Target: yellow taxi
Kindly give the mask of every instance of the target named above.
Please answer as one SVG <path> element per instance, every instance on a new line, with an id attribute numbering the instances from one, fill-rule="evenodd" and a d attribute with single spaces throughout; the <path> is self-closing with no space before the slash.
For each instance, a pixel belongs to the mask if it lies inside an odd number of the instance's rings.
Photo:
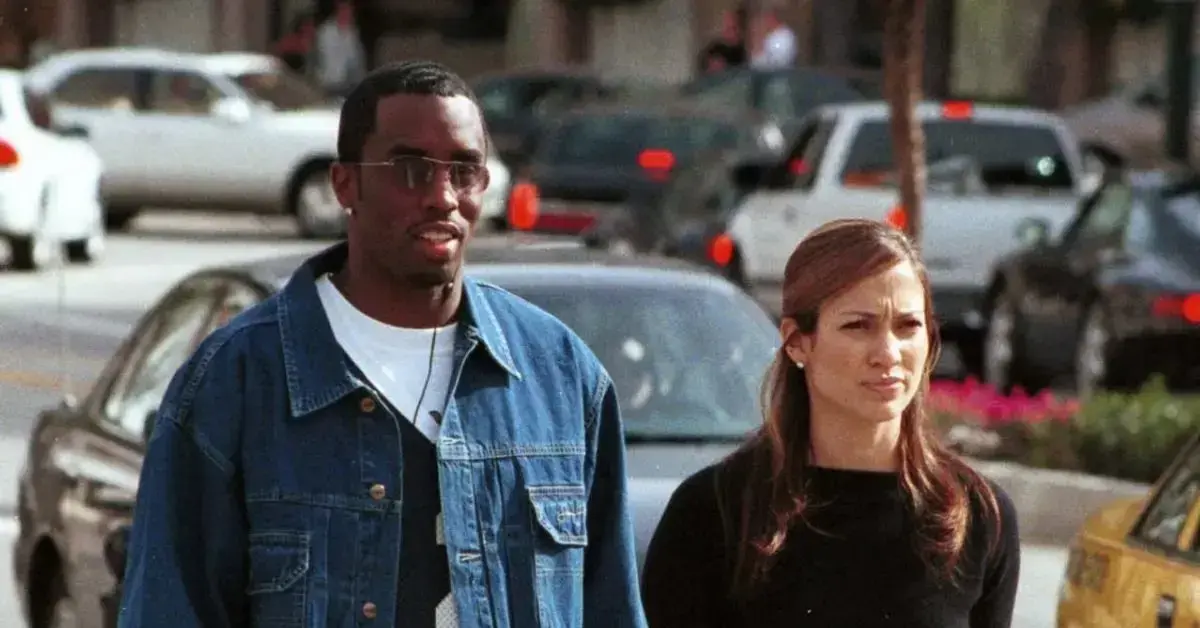
<path id="1" fill-rule="evenodd" d="M 1200 437 L 1199 433 L 1188 444 L 1145 498 L 1119 501 L 1107 506 L 1088 518 L 1072 543 L 1057 610 L 1058 628 L 1200 628 Z"/>

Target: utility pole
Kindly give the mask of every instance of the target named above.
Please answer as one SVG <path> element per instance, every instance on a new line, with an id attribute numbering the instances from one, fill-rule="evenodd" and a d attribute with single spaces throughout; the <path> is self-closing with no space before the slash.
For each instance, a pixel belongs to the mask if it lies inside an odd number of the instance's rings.
<path id="1" fill-rule="evenodd" d="M 1195 26 L 1196 0 L 1161 0 L 1166 4 L 1165 19 L 1168 28 L 1167 45 L 1167 93 L 1165 117 L 1165 149 L 1167 157 L 1173 161 L 1186 166 L 1190 164 L 1191 120 L 1193 107 L 1192 62 L 1193 58 L 1192 37 Z"/>

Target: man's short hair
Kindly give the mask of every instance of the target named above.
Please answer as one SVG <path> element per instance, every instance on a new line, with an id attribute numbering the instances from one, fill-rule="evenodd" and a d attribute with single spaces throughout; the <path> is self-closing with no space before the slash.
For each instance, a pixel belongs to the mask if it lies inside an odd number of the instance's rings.
<path id="1" fill-rule="evenodd" d="M 478 108 L 479 103 L 473 91 L 464 79 L 444 65 L 433 61 L 421 60 L 412 60 L 384 65 L 372 71 L 351 91 L 342 104 L 337 139 L 338 161 L 350 163 L 361 160 L 363 148 L 369 135 L 374 131 L 378 104 L 382 98 L 399 94 L 425 95 L 447 97 L 464 96 L 472 100 Z"/>

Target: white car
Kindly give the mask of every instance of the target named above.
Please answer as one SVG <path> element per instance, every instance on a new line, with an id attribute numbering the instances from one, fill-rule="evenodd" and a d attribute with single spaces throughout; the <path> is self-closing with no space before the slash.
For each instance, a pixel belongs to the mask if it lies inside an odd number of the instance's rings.
<path id="1" fill-rule="evenodd" d="M 511 174 L 509 169 L 501 160 L 493 146 L 489 151 L 489 155 L 486 166 L 489 172 L 490 182 L 483 199 L 480 216 L 481 223 L 495 231 L 504 230 L 507 226 L 507 214 L 508 198 L 511 187 Z"/>
<path id="2" fill-rule="evenodd" d="M 10 70 L 0 70 L 0 239 L 7 240 L 12 266 L 20 270 L 38 270 L 59 258 L 59 245 L 69 261 L 90 262 L 98 258 L 104 247 L 104 227 L 100 190 L 103 171 L 102 161 L 82 136 L 82 130 L 56 129 L 49 105 L 36 94 L 28 89 L 21 73 Z"/>
<path id="3" fill-rule="evenodd" d="M 344 232 L 344 213 L 333 194 L 329 180 L 329 165 L 335 157 L 339 112 L 337 104 L 270 55 L 246 53 L 195 54 L 143 48 L 68 50 L 51 56 L 26 71 L 30 83 L 49 96 L 64 121 L 88 128 L 91 142 L 105 163 L 106 173 L 102 193 L 110 228 L 122 228 L 143 208 L 173 208 L 292 215 L 306 237 L 337 237 Z"/>

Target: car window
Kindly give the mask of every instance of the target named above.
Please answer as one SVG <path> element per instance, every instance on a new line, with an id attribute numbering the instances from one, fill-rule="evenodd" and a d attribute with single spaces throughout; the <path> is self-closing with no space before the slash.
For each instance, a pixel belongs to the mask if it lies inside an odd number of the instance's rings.
<path id="1" fill-rule="evenodd" d="M 957 160 L 966 160 L 979 169 L 982 181 L 989 189 L 1032 188 L 1072 191 L 1076 182 L 1067 163 L 1059 137 L 1051 127 L 1043 125 L 1019 124 L 970 120 L 931 120 L 923 123 L 926 147 L 926 160 L 932 170 L 937 164 Z M 854 139 L 841 173 L 844 183 L 857 185 L 883 185 L 888 183 L 894 167 L 890 130 L 887 122 L 877 120 L 863 123 Z"/>
<path id="2" fill-rule="evenodd" d="M 1076 224 L 1072 225 L 1063 243 L 1068 247 L 1080 247 L 1119 242 L 1129 219 L 1133 203 L 1133 192 L 1131 187 L 1124 183 L 1112 183 L 1101 189 L 1089 210 L 1082 215 Z"/>
<path id="3" fill-rule="evenodd" d="M 1148 543 L 1166 548 L 1176 548 L 1180 543 L 1184 525 L 1189 514 L 1195 509 L 1200 498 L 1200 442 L 1195 442 L 1185 455 L 1183 460 L 1162 483 L 1162 488 L 1151 504 L 1134 532 L 1135 537 Z"/>
<path id="4" fill-rule="evenodd" d="M 51 91 L 51 97 L 54 104 L 94 109 L 131 110 L 137 108 L 138 99 L 138 70 L 130 68 L 85 68 L 71 74 L 55 86 Z"/>
<path id="5" fill-rule="evenodd" d="M 505 284 L 507 288 L 552 313 L 570 327 L 592 348 L 614 381 L 629 438 L 739 438 L 761 423 L 757 396 L 763 376 L 775 352 L 778 335 L 768 316 L 750 299 L 739 292 L 687 287 L 637 286 L 546 285 L 526 287 Z"/>
<path id="6" fill-rule="evenodd" d="M 478 88 L 477 95 L 481 108 L 486 115 L 509 116 L 514 114 L 517 108 L 515 97 L 511 88 L 511 83 L 503 82 L 496 82 Z"/>
<path id="7" fill-rule="evenodd" d="M 222 97 L 222 93 L 209 79 L 198 73 L 182 71 L 156 71 L 152 79 L 148 107 L 148 112 L 172 115 L 209 115 L 215 103 Z"/>
<path id="8" fill-rule="evenodd" d="M 671 153 L 676 163 L 684 162 L 703 151 L 736 149 L 744 140 L 743 133 L 734 124 L 704 119 L 664 118 L 618 114 L 578 116 L 564 121 L 551 131 L 537 157 L 538 162 L 549 164 L 592 166 L 636 167 L 641 153 L 646 149 L 663 150 Z"/>
<path id="9" fill-rule="evenodd" d="M 326 94 L 299 75 L 288 70 L 277 68 L 270 70 L 247 72 L 227 76 L 230 80 L 238 85 L 257 101 L 268 105 L 276 111 L 293 111 L 323 107 L 331 104 L 331 100 Z"/>
<path id="10" fill-rule="evenodd" d="M 175 372 L 184 364 L 211 327 L 219 286 L 214 282 L 198 282 L 184 287 L 168 297 L 163 307 L 148 321 L 138 345 L 129 355 L 129 362 L 115 381 L 104 402 L 102 412 L 105 419 L 117 425 L 127 432 L 140 437 L 146 418 L 157 409 Z"/>
<path id="11" fill-rule="evenodd" d="M 24 103 L 27 113 L 32 124 L 37 127 L 44 130 L 50 130 L 53 125 L 53 119 L 51 107 L 46 97 L 26 88 L 24 91 Z"/>
<path id="12" fill-rule="evenodd" d="M 714 75 L 700 80 L 695 83 L 684 88 L 683 93 L 691 100 L 704 105 L 734 110 L 750 108 L 752 104 L 751 100 L 753 85 L 753 78 L 750 72 L 733 71 Z"/>
<path id="13" fill-rule="evenodd" d="M 765 83 L 761 97 L 760 109 L 769 115 L 781 118 L 791 118 L 797 115 L 795 98 L 793 97 L 792 88 L 787 76 L 781 75 L 776 75 L 769 78 Z"/>

